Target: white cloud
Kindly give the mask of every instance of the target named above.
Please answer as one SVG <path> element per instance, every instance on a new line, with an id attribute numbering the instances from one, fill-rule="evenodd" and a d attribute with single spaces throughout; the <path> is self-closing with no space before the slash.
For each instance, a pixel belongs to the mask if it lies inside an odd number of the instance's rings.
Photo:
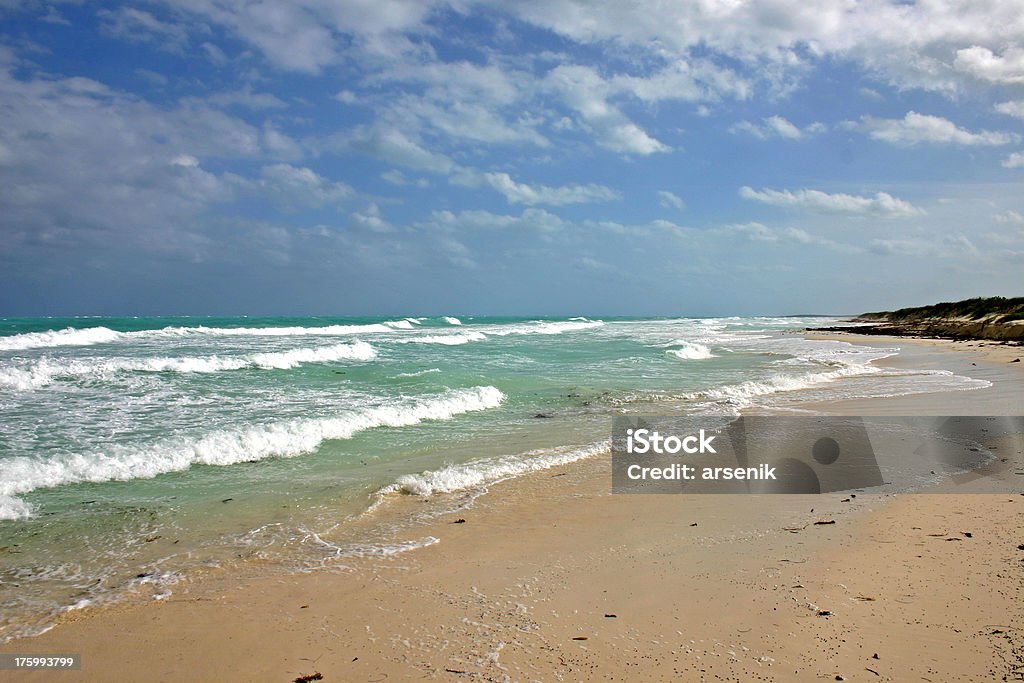
<path id="1" fill-rule="evenodd" d="M 483 182 L 502 194 L 510 203 L 532 205 L 540 204 L 559 205 L 612 201 L 622 197 L 619 193 L 605 186 L 594 184 L 581 185 L 577 184 L 555 187 L 540 185 L 530 185 L 514 181 L 508 173 L 488 172 L 481 175 Z"/>
<path id="2" fill-rule="evenodd" d="M 645 155 L 669 151 L 670 147 L 652 137 L 645 131 L 626 117 L 609 99 L 616 92 L 613 84 L 606 82 L 593 68 L 577 65 L 561 65 L 550 71 L 545 78 L 545 86 L 560 97 L 567 105 L 578 113 L 583 123 L 591 129 L 599 145 L 619 153 Z"/>
<path id="3" fill-rule="evenodd" d="M 330 143 L 336 151 L 359 151 L 391 164 L 403 166 L 411 169 L 443 174 L 451 173 L 457 169 L 457 165 L 448 156 L 438 153 L 432 152 L 397 128 L 382 123 L 374 126 L 361 126 L 349 131 L 332 136 Z"/>
<path id="4" fill-rule="evenodd" d="M 205 102 L 222 107 L 238 106 L 254 110 L 262 110 L 283 109 L 287 107 L 285 102 L 273 94 L 254 91 L 251 86 L 246 86 L 236 90 L 221 91 L 207 97 Z"/>
<path id="5" fill-rule="evenodd" d="M 802 139 L 822 132 L 826 129 L 825 125 L 819 122 L 812 123 L 802 129 L 783 117 L 776 115 L 764 119 L 760 125 L 745 121 L 736 124 L 730 128 L 730 132 L 746 132 L 760 139 L 781 138 L 795 140 Z"/>
<path id="6" fill-rule="evenodd" d="M 354 195 L 353 189 L 344 183 L 328 180 L 311 169 L 282 163 L 264 166 L 261 171 L 261 180 L 259 184 L 263 194 L 277 200 L 286 205 L 316 207 L 341 203 Z"/>
<path id="7" fill-rule="evenodd" d="M 393 169 L 388 171 L 381 173 L 380 177 L 387 182 L 391 184 L 399 187 L 412 185 L 421 188 L 426 188 L 431 184 L 424 178 L 411 179 L 407 177 L 398 169 Z"/>
<path id="8" fill-rule="evenodd" d="M 679 57 L 700 50 L 702 54 L 722 55 L 755 68 L 761 77 L 799 73 L 808 60 L 833 56 L 858 63 L 866 71 L 898 87 L 919 87 L 953 94 L 979 76 L 953 67 L 958 50 L 970 45 L 999 49 L 1021 39 L 1021 13 L 1017 0 L 993 0 L 983 3 L 961 2 L 922 2 L 825 0 L 811 4 L 797 0 L 774 0 L 770 2 L 644 2 L 637 0 L 581 3 L 575 0 L 528 0 L 516 4 L 515 13 L 523 20 L 542 26 L 581 44 L 612 47 L 619 53 L 637 52 Z"/>
<path id="9" fill-rule="evenodd" d="M 760 191 L 745 186 L 740 189 L 739 193 L 742 198 L 785 208 L 805 210 L 817 213 L 853 216 L 896 217 L 910 217 L 925 213 L 910 203 L 883 192 L 876 193 L 873 198 L 840 193 L 830 194 L 816 190 L 801 189 L 795 192 L 765 189 Z"/>
<path id="10" fill-rule="evenodd" d="M 1008 47 L 1001 56 L 986 47 L 975 45 L 957 51 L 954 66 L 957 70 L 969 73 L 982 80 L 998 83 L 1024 83 L 1024 49 L 1016 47 Z"/>
<path id="11" fill-rule="evenodd" d="M 997 112 L 1014 117 L 1024 119 L 1024 100 L 1018 100 L 1014 101 L 1008 101 L 997 104 L 994 108 Z"/>
<path id="12" fill-rule="evenodd" d="M 673 208 L 679 210 L 685 209 L 685 201 L 670 191 L 663 190 L 659 190 L 658 194 L 660 198 L 659 204 L 665 208 Z"/>
<path id="13" fill-rule="evenodd" d="M 609 84 L 614 91 L 628 93 L 642 101 L 652 103 L 675 100 L 693 102 L 714 101 L 724 97 L 731 97 L 740 100 L 748 99 L 753 89 L 752 83 L 732 69 L 721 66 L 707 59 L 673 59 L 663 67 L 646 76 L 626 75 L 617 75 L 610 79 Z"/>
<path id="14" fill-rule="evenodd" d="M 1009 210 L 1002 213 L 994 215 L 993 218 L 997 223 L 1020 225 L 1024 225 L 1024 215 L 1012 210 Z"/>
<path id="15" fill-rule="evenodd" d="M 192 219 L 214 204 L 231 200 L 239 188 L 229 174 L 216 174 L 203 169 L 199 159 L 258 159 L 266 154 L 258 128 L 197 101 L 164 110 L 87 78 L 60 78 L 44 75 L 22 81 L 0 70 L 0 100 L 5 103 L 4 127 L 0 130 L 0 142 L 7 151 L 0 172 L 0 229 L 34 236 L 63 234 L 65 244 L 76 244 L 79 239 L 95 242 L 116 233 L 121 241 L 134 240 L 145 248 L 166 247 L 176 233 L 189 253 L 201 240 L 194 239 Z M 164 231 L 160 240 L 147 238 L 157 231 Z"/>
<path id="16" fill-rule="evenodd" d="M 890 239 L 874 239 L 868 242 L 868 250 L 883 255 L 893 255 L 900 254 L 915 257 L 962 259 L 967 256 L 978 257 L 980 253 L 976 246 L 965 236 L 961 234 L 953 234 L 927 239 L 922 238 Z"/>
<path id="17" fill-rule="evenodd" d="M 864 116 L 857 128 L 866 131 L 871 138 L 900 146 L 910 146 L 923 143 L 950 144 L 964 146 L 997 146 L 1011 143 L 1019 139 L 1019 134 L 989 131 L 985 130 L 974 132 L 959 127 L 949 120 L 939 117 L 910 111 L 901 119 L 884 119 Z"/>
<path id="18" fill-rule="evenodd" d="M 382 233 L 393 232 L 395 229 L 389 222 L 384 219 L 377 204 L 372 202 L 365 210 L 351 214 L 351 218 L 353 225 L 373 232 Z"/>
<path id="19" fill-rule="evenodd" d="M 1024 153 L 1020 152 L 1015 152 L 1008 155 L 1001 163 L 1002 166 L 1009 169 L 1024 168 Z"/>
<path id="20" fill-rule="evenodd" d="M 478 230 L 482 229 L 493 230 L 535 230 L 545 233 L 554 233 L 571 225 L 558 216 L 542 209 L 527 208 L 518 216 L 497 214 L 482 210 L 468 210 L 455 213 L 447 210 L 433 212 L 430 219 L 419 226 L 449 230 Z"/>
<path id="21" fill-rule="evenodd" d="M 149 12 L 131 7 L 121 7 L 115 10 L 101 10 L 96 13 L 101 18 L 101 27 L 106 33 L 131 42 L 152 42 L 162 49 L 179 51 L 185 47 L 189 41 L 189 35 L 186 26 L 161 20 Z"/>
<path id="22" fill-rule="evenodd" d="M 542 120 L 528 114 L 527 103 L 532 95 L 529 87 L 532 76 L 523 72 L 494 65 L 479 65 L 463 62 L 416 61 L 392 64 L 364 79 L 366 86 L 403 85 L 401 96 L 386 99 L 377 108 L 380 116 L 403 130 L 442 135 L 454 142 L 513 144 L 527 143 L 546 148 L 550 142 L 536 129 Z M 353 103 L 358 97 L 345 90 L 344 101 Z"/>
<path id="23" fill-rule="evenodd" d="M 753 241 L 784 244 L 813 245 L 850 253 L 860 251 L 857 247 L 840 243 L 830 239 L 814 235 L 802 229 L 791 227 L 780 228 L 770 227 L 759 222 L 748 222 L 748 223 L 728 225 L 718 231 L 739 236 Z"/>
<path id="24" fill-rule="evenodd" d="M 350 0 L 341 3 L 324 0 L 297 0 L 285 3 L 249 2 L 245 0 L 198 0 L 176 1 L 166 0 L 169 8 L 178 12 L 187 12 L 200 19 L 201 24 L 212 23 L 223 27 L 236 37 L 254 46 L 278 69 L 318 74 L 324 67 L 339 62 L 354 39 L 367 54 L 385 58 L 408 47 L 408 42 L 401 36 L 403 32 L 417 32 L 425 29 L 425 20 L 439 3 L 428 0 Z"/>
<path id="25" fill-rule="evenodd" d="M 64 26 L 72 26 L 71 22 L 64 18 L 56 8 L 51 6 L 47 8 L 47 14 L 40 17 L 40 20 L 46 23 Z"/>

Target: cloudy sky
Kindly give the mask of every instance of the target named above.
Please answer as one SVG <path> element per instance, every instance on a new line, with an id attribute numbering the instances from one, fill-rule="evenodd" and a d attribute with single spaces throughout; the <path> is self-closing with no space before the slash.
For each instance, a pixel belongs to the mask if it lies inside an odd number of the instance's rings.
<path id="1" fill-rule="evenodd" d="M 1024 287 L 1024 19 L 1019 0 L 910 1 L 870 0 L 512 0 L 173 0 L 124 4 L 0 0 L 0 315 L 75 314 L 766 314 L 862 311 L 980 295 L 1021 295 Z"/>

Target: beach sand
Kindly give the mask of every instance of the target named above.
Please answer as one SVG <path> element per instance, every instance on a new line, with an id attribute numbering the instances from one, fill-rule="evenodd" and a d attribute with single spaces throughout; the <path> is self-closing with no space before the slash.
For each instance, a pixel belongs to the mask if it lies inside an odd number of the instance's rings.
<path id="1" fill-rule="evenodd" d="M 733 680 L 964 681 L 1024 680 L 1024 475 L 1020 439 L 1003 438 L 990 443 L 1005 460 L 1004 478 L 982 478 L 932 494 L 824 494 L 816 496 L 672 495 L 611 495 L 607 455 L 493 485 L 473 506 L 406 531 L 403 540 L 440 539 L 428 547 L 387 557 L 354 558 L 329 571 L 245 579 L 228 572 L 211 572 L 180 587 L 166 600 L 68 612 L 50 633 L 0 646 L 2 652 L 81 654 L 81 671 L 6 674 L 10 680 L 286 681 L 320 672 L 324 681 L 479 680 Z M 872 337 L 865 343 L 901 346 L 906 352 L 884 362 L 907 366 L 939 366 L 994 383 L 991 389 L 800 406 L 804 409 L 837 414 L 1021 415 L 1021 372 L 1007 347 Z M 381 514 L 406 515 L 422 502 L 403 496 Z"/>

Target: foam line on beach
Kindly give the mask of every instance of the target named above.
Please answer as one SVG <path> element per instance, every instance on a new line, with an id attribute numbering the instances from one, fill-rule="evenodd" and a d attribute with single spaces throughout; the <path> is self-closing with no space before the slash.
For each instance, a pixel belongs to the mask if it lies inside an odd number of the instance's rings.
<path id="1" fill-rule="evenodd" d="M 564 448 L 535 450 L 516 455 L 486 458 L 460 464 L 452 464 L 438 470 L 432 470 L 400 476 L 396 482 L 382 489 L 380 493 L 403 493 L 426 497 L 440 493 L 449 493 L 489 485 L 503 480 L 520 476 L 528 473 L 568 464 L 608 451 L 611 446 L 610 439 L 587 445 Z"/>

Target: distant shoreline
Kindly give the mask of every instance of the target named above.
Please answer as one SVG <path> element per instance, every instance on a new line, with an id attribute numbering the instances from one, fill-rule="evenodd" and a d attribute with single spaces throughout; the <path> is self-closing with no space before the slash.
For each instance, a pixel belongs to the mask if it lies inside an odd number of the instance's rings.
<path id="1" fill-rule="evenodd" d="M 931 338 L 961 340 L 993 340 L 1019 344 L 1024 343 L 1024 298 L 991 297 L 970 299 L 957 302 L 880 312 L 864 313 L 849 320 L 858 325 L 815 328 L 805 328 L 809 332 L 840 332 L 863 335 Z"/>
<path id="2" fill-rule="evenodd" d="M 985 326 L 968 323 L 946 322 L 948 323 L 908 324 L 890 323 L 874 325 L 831 326 L 816 328 L 804 328 L 807 333 L 833 333 L 838 332 L 869 336 L 884 336 L 960 340 L 981 340 L 1000 341 L 1009 345 L 1024 345 L 1024 325 L 1015 325 L 1007 329 L 993 325 Z"/>

